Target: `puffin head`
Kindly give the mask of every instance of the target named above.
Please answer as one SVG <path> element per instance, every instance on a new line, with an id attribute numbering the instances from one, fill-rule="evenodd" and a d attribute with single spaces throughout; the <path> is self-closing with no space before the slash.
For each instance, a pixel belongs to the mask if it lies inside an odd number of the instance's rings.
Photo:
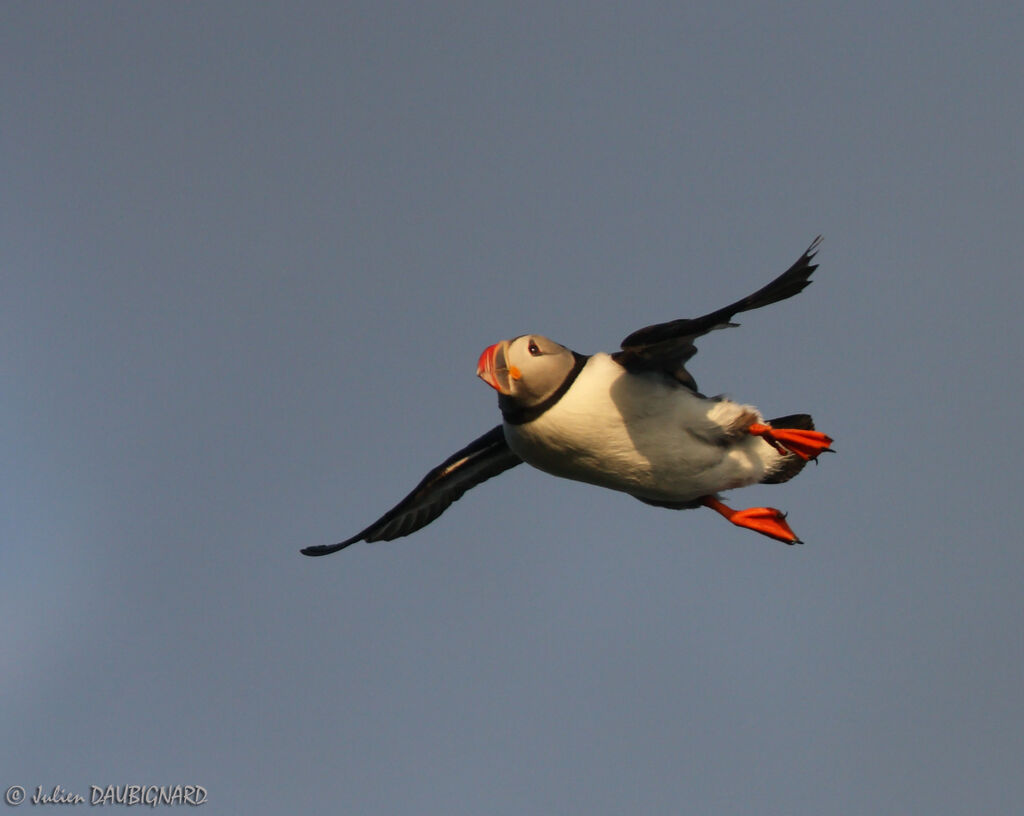
<path id="1" fill-rule="evenodd" d="M 499 393 L 501 402 L 511 402 L 522 408 L 531 408 L 549 398 L 561 388 L 577 365 L 577 356 L 569 349 L 541 335 L 529 334 L 494 344 L 484 350 L 478 361 L 477 375 Z"/>

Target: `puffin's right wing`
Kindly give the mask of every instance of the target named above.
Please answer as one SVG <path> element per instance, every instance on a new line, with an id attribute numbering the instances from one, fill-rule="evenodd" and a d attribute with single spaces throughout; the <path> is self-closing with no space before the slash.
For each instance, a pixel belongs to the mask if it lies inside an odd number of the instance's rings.
<path id="1" fill-rule="evenodd" d="M 697 318 L 685 318 L 648 326 L 632 333 L 622 341 L 621 350 L 612 357 L 630 371 L 662 371 L 672 376 L 682 384 L 696 391 L 696 383 L 685 367 L 685 363 L 696 354 L 695 339 L 713 330 L 737 325 L 730 321 L 736 313 L 756 309 L 792 297 L 804 289 L 810 282 L 809 277 L 818 267 L 812 262 L 822 239 L 819 235 L 799 259 L 784 273 L 754 293 L 727 306 Z"/>
<path id="2" fill-rule="evenodd" d="M 432 522 L 469 489 L 517 465 L 523 461 L 507 446 L 502 427 L 499 425 L 451 456 L 427 474 L 410 494 L 378 520 L 354 536 L 334 545 L 323 545 L 307 547 L 300 552 L 308 556 L 321 556 L 333 553 L 359 541 L 386 541 L 408 535 Z"/>

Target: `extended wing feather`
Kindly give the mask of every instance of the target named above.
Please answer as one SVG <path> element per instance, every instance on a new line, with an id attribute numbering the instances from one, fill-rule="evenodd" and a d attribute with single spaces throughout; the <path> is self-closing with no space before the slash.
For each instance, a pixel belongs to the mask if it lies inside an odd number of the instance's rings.
<path id="1" fill-rule="evenodd" d="M 682 384 L 696 391 L 696 383 L 685 367 L 685 363 L 696 354 L 695 339 L 713 330 L 737 325 L 730 322 L 732 317 L 740 312 L 752 310 L 792 297 L 804 289 L 810 282 L 809 278 L 818 265 L 811 263 L 823 238 L 818 236 L 799 259 L 784 273 L 754 293 L 731 304 L 701 317 L 690 319 L 684 318 L 645 327 L 632 333 L 621 342 L 622 351 L 612 356 L 630 371 L 661 370 L 673 376 Z"/>
<path id="2" fill-rule="evenodd" d="M 439 516 L 469 489 L 523 461 L 508 447 L 500 424 L 451 456 L 428 473 L 410 494 L 378 520 L 357 534 L 337 544 L 306 547 L 301 552 L 307 556 L 320 556 L 330 554 L 359 541 L 386 541 L 408 535 L 424 527 Z"/>

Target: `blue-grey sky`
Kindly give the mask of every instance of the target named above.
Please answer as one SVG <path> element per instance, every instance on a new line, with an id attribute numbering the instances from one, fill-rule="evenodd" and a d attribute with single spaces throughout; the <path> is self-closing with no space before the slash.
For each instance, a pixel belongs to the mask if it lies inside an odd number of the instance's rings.
<path id="1" fill-rule="evenodd" d="M 1009 814 L 1024 798 L 1024 556 L 1017 505 L 1024 396 L 1021 263 L 1024 19 L 1019 3 L 375 3 L 4 3 L 0 13 L 0 310 L 3 353 L 0 614 L 0 787 L 202 784 L 212 813 L 525 814 Z M 701 314 L 749 293 L 786 268 L 822 232 L 817 281 L 796 299 L 742 317 L 742 328 L 705 336 L 691 368 L 703 390 L 755 403 L 769 416 L 810 411 L 839 451 L 790 483 L 732 493 L 734 504 L 782 507 L 806 545 L 793 549 L 731 526 L 710 511 L 671 512 L 521 467 L 472 491 L 434 524 L 409 538 L 306 560 L 298 548 L 346 538 L 392 505 L 432 466 L 499 420 L 493 392 L 473 376 L 480 349 L 503 338 L 537 330 L 582 352 L 613 350 L 628 332 L 652 322 Z"/>

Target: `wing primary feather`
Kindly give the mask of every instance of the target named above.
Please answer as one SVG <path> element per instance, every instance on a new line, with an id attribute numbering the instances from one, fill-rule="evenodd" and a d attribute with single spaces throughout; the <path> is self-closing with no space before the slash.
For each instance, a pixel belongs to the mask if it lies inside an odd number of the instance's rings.
<path id="1" fill-rule="evenodd" d="M 822 236 L 818 236 L 799 259 L 785 272 L 759 290 L 725 307 L 698 318 L 685 318 L 652 325 L 635 331 L 622 341 L 622 349 L 648 345 L 685 336 L 696 336 L 719 327 L 736 326 L 730 322 L 735 314 L 763 307 L 794 296 L 810 284 L 809 276 L 817 269 L 817 265 L 811 263 L 822 241 Z"/>
<path id="2" fill-rule="evenodd" d="M 684 318 L 647 326 L 632 333 L 622 341 L 621 349 L 612 357 L 631 371 L 660 370 L 672 375 L 684 385 L 696 391 L 696 384 L 684 365 L 696 352 L 695 339 L 715 329 L 737 326 L 731 319 L 738 313 L 759 308 L 793 297 L 810 284 L 810 276 L 818 267 L 812 262 L 823 238 L 818 236 L 798 260 L 785 272 L 757 291 L 727 306 L 697 318 Z"/>
<path id="3" fill-rule="evenodd" d="M 379 519 L 352 537 L 333 545 L 321 545 L 304 548 L 301 552 L 308 556 L 321 556 L 331 554 L 360 541 L 386 541 L 408 535 L 432 522 L 469 489 L 498 474 L 520 463 L 521 459 L 508 447 L 500 424 L 458 451 L 428 473 L 407 496 Z"/>

